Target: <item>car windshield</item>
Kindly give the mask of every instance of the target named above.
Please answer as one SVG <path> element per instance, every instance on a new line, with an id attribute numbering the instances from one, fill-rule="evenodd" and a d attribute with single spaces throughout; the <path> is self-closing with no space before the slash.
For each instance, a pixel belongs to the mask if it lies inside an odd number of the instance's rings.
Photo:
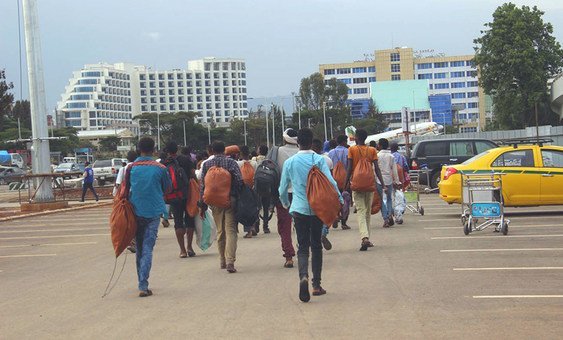
<path id="1" fill-rule="evenodd" d="M 58 168 L 64 169 L 68 169 L 71 168 L 72 164 L 73 163 L 63 163 L 59 165 Z"/>
<path id="2" fill-rule="evenodd" d="M 97 160 L 93 165 L 94 168 L 109 167 L 111 167 L 112 162 L 110 161 L 112 160 Z"/>
<path id="3" fill-rule="evenodd" d="M 461 163 L 463 165 L 467 165 L 484 156 L 489 153 L 489 151 L 485 151 L 481 153 L 477 155 L 476 155 L 469 159 Z"/>

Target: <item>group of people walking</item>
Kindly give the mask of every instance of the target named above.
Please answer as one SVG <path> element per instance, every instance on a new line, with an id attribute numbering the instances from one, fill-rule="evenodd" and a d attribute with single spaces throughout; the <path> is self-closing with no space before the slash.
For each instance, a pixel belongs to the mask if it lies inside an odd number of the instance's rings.
<path id="1" fill-rule="evenodd" d="M 178 155 L 178 145 L 173 142 L 168 143 L 159 162 L 152 161 L 156 143 L 149 137 L 140 138 L 138 145 L 138 158 L 132 151 L 128 156 L 129 164 L 123 168 L 130 186 L 129 198 L 137 218 L 136 250 L 139 297 L 153 295 L 148 285 L 153 250 L 161 218 L 169 216 L 168 205 L 174 218 L 174 226 L 182 258 L 196 256 L 192 246 L 196 218 L 204 218 L 209 210 L 217 228 L 217 239 L 220 267 L 230 273 L 238 272 L 235 266 L 238 236 L 238 223 L 242 222 L 246 238 L 251 238 L 259 233 L 261 224 L 263 233 L 270 233 L 269 221 L 275 209 L 285 268 L 293 268 L 296 254 L 299 274 L 299 299 L 304 302 L 310 301 L 309 280 L 309 257 L 311 257 L 312 277 L 312 296 L 327 294 L 321 285 L 323 247 L 328 250 L 333 246 L 327 236 L 330 228 L 350 229 L 347 223 L 351 206 L 355 204 L 360 236 L 360 252 L 374 246 L 369 237 L 373 198 L 380 201 L 384 229 L 393 225 L 393 191 L 403 188 L 406 159 L 385 139 L 378 140 L 378 149 L 366 145 L 367 132 L 359 128 L 356 132 L 354 146 L 348 147 L 348 138 L 343 135 L 325 145 L 313 136 L 313 132 L 307 128 L 296 130 L 289 128 L 283 132 L 284 145 L 268 150 L 267 146 L 259 146 L 257 154 L 253 157 L 248 146 L 228 147 L 221 141 L 215 141 L 208 150 L 210 155 L 197 164 L 186 148 Z M 333 187 L 342 208 L 333 225 L 324 225 L 311 206 L 308 192 L 308 175 L 313 167 L 319 169 Z M 189 215 L 186 206 L 189 198 L 198 197 L 199 217 Z M 241 218 L 242 210 L 261 210 L 254 218 Z M 295 228 L 298 248 L 296 253 L 292 239 L 292 224 Z M 199 191 L 190 190 L 190 180 L 199 182 Z"/>

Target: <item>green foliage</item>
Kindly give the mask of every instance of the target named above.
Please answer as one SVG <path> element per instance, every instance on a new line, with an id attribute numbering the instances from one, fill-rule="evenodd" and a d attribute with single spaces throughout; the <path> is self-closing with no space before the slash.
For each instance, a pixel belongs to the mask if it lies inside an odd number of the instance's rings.
<path id="1" fill-rule="evenodd" d="M 329 79 L 326 85 L 323 76 L 317 72 L 301 80 L 299 92 L 298 103 L 303 110 L 317 110 L 322 109 L 323 103 L 326 103 L 327 107 L 345 108 L 348 93 L 348 89 L 345 83 L 339 81 L 334 78 Z"/>
<path id="2" fill-rule="evenodd" d="M 26 128 L 31 130 L 31 114 L 30 103 L 28 100 L 18 101 L 17 100 L 14 105 L 9 116 L 15 121 L 20 119 L 20 124 L 22 128 Z"/>
<path id="3" fill-rule="evenodd" d="M 77 136 L 77 130 L 72 127 L 66 127 L 62 128 L 54 129 L 52 133 L 54 137 L 66 137 L 63 139 L 54 139 L 50 140 L 50 152 L 61 152 L 62 155 L 74 155 L 74 149 L 81 147 L 91 147 L 90 143 L 79 140 Z"/>
<path id="4" fill-rule="evenodd" d="M 480 84 L 484 89 L 486 94 L 490 94 L 493 98 L 495 114 L 495 119 L 499 127 L 505 129 L 517 129 L 535 124 L 534 106 L 537 102 L 543 108 L 539 114 L 539 124 L 557 121 L 548 106 L 547 80 L 561 71 L 563 64 L 563 51 L 560 44 L 554 39 L 552 25 L 543 21 L 542 17 L 544 13 L 535 6 L 531 8 L 527 6 L 518 7 L 511 3 L 506 3 L 496 9 L 493 15 L 493 21 L 484 25 L 488 28 L 481 32 L 482 36 L 474 40 L 476 53 L 474 61 L 480 69 Z"/>
<path id="5" fill-rule="evenodd" d="M 100 151 L 105 152 L 113 152 L 117 151 L 117 146 L 118 146 L 120 142 L 120 138 L 116 136 L 109 136 L 99 140 L 99 147 Z"/>
<path id="6" fill-rule="evenodd" d="M 5 71 L 4 69 L 0 69 L 0 131 L 4 130 L 5 115 L 6 117 L 11 111 L 13 100 L 13 94 L 9 92 L 13 87 L 13 83 L 9 82 L 6 82 Z"/>

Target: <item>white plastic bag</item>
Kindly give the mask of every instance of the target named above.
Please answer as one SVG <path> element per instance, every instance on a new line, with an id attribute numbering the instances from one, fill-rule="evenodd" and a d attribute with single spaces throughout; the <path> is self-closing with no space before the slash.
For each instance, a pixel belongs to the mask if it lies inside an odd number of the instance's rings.
<path id="1" fill-rule="evenodd" d="M 209 209 L 205 213 L 205 217 L 206 218 L 202 219 L 199 214 L 195 218 L 195 223 L 196 243 L 202 251 L 205 251 L 210 248 L 210 247 L 216 238 L 217 234 L 216 225 L 212 215 Z"/>
<path id="2" fill-rule="evenodd" d="M 406 202 L 404 194 L 402 190 L 394 190 L 393 201 L 393 206 L 394 212 L 396 219 L 401 220 L 402 220 L 402 215 L 403 215 L 406 208 Z"/>

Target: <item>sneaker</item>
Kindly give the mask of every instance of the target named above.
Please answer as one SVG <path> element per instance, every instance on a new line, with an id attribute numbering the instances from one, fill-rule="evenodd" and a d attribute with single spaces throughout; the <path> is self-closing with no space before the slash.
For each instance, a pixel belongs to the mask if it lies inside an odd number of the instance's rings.
<path id="1" fill-rule="evenodd" d="M 169 221 L 167 219 L 163 219 L 162 224 L 164 228 L 168 228 L 170 225 Z"/>
<path id="2" fill-rule="evenodd" d="M 396 222 L 398 225 L 402 225 L 403 223 L 403 219 L 401 218 L 402 219 L 397 219 Z"/>
<path id="3" fill-rule="evenodd" d="M 395 224 L 394 221 L 393 217 L 391 215 L 388 219 L 388 223 L 390 227 L 394 225 Z"/>
<path id="4" fill-rule="evenodd" d="M 252 235 L 253 236 L 257 236 L 258 235 L 258 231 L 254 230 L 251 231 Z"/>
<path id="5" fill-rule="evenodd" d="M 388 220 L 385 220 L 382 226 L 382 228 L 389 228 L 390 226 L 388 222 Z"/>
<path id="6" fill-rule="evenodd" d="M 313 290 L 312 295 L 315 296 L 325 295 L 327 292 L 320 286 L 316 287 L 314 287 Z"/>
<path id="7" fill-rule="evenodd" d="M 360 251 L 367 251 L 367 250 L 369 246 L 369 240 L 366 238 L 362 240 Z"/>
<path id="8" fill-rule="evenodd" d="M 342 223 L 342 224 L 342 230 L 349 230 L 352 228 L 347 225 L 348 224 Z"/>
<path id="9" fill-rule="evenodd" d="M 300 280 L 299 289 L 299 297 L 300 301 L 305 302 L 309 302 L 310 300 L 310 295 L 309 291 L 308 280 L 307 278 L 304 278 Z"/>
<path id="10" fill-rule="evenodd" d="M 338 221 L 337 221 L 333 223 L 332 227 L 333 229 L 337 229 L 338 227 Z"/>
<path id="11" fill-rule="evenodd" d="M 227 272 L 230 273 L 236 273 L 237 271 L 234 266 L 234 264 L 227 264 L 226 267 Z"/>
<path id="12" fill-rule="evenodd" d="M 270 232 L 269 228 L 267 227 L 262 228 L 264 229 L 264 234 L 269 234 Z"/>
<path id="13" fill-rule="evenodd" d="M 332 249 L 332 245 L 328 238 L 324 235 L 322 235 L 321 240 L 323 246 L 327 251 Z"/>
<path id="14" fill-rule="evenodd" d="M 153 294 L 151 290 L 149 289 L 145 290 L 139 292 L 139 297 L 145 297 L 152 296 Z"/>
<path id="15" fill-rule="evenodd" d="M 294 267 L 294 263 L 292 259 L 290 258 L 289 260 L 288 258 L 284 264 L 284 268 L 292 268 Z"/>

